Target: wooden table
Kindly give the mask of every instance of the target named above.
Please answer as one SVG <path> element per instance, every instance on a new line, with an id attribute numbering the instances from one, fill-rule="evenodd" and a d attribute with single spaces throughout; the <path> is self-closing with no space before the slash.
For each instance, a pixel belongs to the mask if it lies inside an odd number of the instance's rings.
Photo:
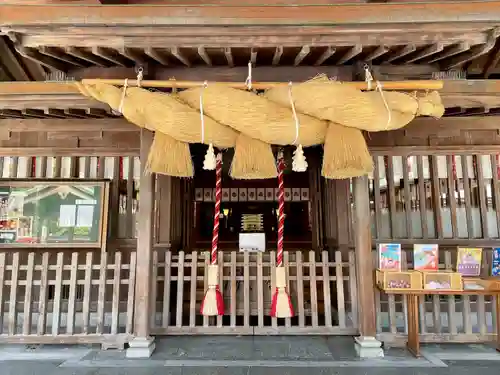
<path id="1" fill-rule="evenodd" d="M 404 295 L 407 301 L 407 311 L 408 333 L 407 349 L 416 357 L 421 357 L 419 334 L 419 297 L 426 295 L 459 295 L 463 296 L 472 295 L 491 295 L 495 297 L 496 311 L 496 328 L 497 336 L 496 347 L 497 351 L 500 351 L 500 289 L 470 290 L 457 291 L 451 290 L 416 290 L 412 289 L 404 290 L 393 290 L 379 289 L 386 294 L 400 295 Z"/>

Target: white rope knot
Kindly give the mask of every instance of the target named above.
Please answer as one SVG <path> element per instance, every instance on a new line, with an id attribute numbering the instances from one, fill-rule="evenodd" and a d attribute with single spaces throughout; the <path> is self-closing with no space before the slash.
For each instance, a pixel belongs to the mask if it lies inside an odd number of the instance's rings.
<path id="1" fill-rule="evenodd" d="M 293 154 L 292 161 L 292 170 L 296 172 L 305 172 L 307 169 L 308 163 L 307 165 L 306 159 L 304 155 L 303 149 L 301 144 L 296 145 L 299 139 L 299 134 L 300 124 L 298 116 L 295 107 L 293 99 L 292 90 L 292 82 L 289 82 L 289 91 L 288 91 L 293 115 L 295 123 L 295 138 L 292 144 L 297 146 Z"/>
<path id="2" fill-rule="evenodd" d="M 203 170 L 215 170 L 216 166 L 216 159 L 213 144 L 209 142 L 209 146 L 206 153 L 203 165 Z M 205 145 L 205 124 L 204 120 L 203 99 L 203 93 L 206 87 L 208 86 L 207 81 L 204 81 L 202 88 L 200 92 L 200 109 L 201 131 L 201 143 Z"/>
<path id="3" fill-rule="evenodd" d="M 252 90 L 252 64 L 250 61 L 248 64 L 248 73 L 247 77 L 245 81 L 245 84 L 247 88 L 248 91 Z"/>
<path id="4" fill-rule="evenodd" d="M 137 86 L 140 87 L 141 87 L 141 85 L 143 78 L 143 69 L 142 67 L 138 69 L 137 76 Z"/>
<path id="5" fill-rule="evenodd" d="M 120 102 L 119 106 L 118 111 L 120 114 L 123 114 L 123 109 L 124 101 L 126 94 L 126 93 L 128 86 L 128 79 L 125 79 L 123 88 Z"/>
<path id="6" fill-rule="evenodd" d="M 364 66 L 365 76 L 365 81 L 367 85 L 367 90 L 372 90 L 372 83 L 374 80 L 374 79 L 367 64 Z"/>

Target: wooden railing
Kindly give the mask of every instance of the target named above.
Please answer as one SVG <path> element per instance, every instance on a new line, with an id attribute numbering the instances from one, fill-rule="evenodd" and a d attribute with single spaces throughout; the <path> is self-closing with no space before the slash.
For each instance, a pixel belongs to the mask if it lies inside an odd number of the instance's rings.
<path id="1" fill-rule="evenodd" d="M 121 346 L 129 339 L 133 331 L 133 322 L 136 252 L 111 251 L 106 253 L 94 252 L 66 252 L 46 251 L 36 252 L 16 251 L 0 253 L 0 342 L 47 343 L 98 343 Z"/>
<path id="2" fill-rule="evenodd" d="M 274 334 L 355 334 L 357 330 L 357 303 L 354 253 L 344 254 L 337 252 L 331 258 L 326 251 L 319 254 L 312 251 L 285 251 L 284 262 L 288 277 L 289 290 L 297 317 L 289 319 L 269 318 L 269 311 L 274 284 L 275 252 L 252 254 L 233 251 L 220 252 L 220 287 L 224 296 L 226 311 L 223 317 L 206 318 L 199 314 L 199 306 L 206 288 L 206 269 L 209 253 L 196 251 L 173 253 L 169 251 L 155 251 L 154 256 L 152 299 L 155 308 L 152 314 L 152 334 L 255 334 L 259 335 Z"/>

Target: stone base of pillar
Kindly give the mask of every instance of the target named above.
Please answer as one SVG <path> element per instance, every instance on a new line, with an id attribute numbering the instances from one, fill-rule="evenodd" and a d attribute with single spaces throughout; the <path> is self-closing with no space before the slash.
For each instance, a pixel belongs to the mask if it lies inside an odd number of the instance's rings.
<path id="1" fill-rule="evenodd" d="M 374 337 L 364 336 L 355 337 L 355 349 L 358 356 L 362 358 L 377 358 L 384 357 L 384 353 L 382 347 L 382 343 Z"/>
<path id="2" fill-rule="evenodd" d="M 131 341 L 129 343 L 129 347 L 126 351 L 126 358 L 149 358 L 152 354 L 155 349 L 154 337 L 136 337 Z"/>

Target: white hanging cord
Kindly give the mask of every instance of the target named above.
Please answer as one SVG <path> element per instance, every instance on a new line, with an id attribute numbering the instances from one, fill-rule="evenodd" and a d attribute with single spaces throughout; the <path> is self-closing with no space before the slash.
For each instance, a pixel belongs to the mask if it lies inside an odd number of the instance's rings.
<path id="1" fill-rule="evenodd" d="M 292 161 L 292 170 L 296 172 L 303 172 L 307 170 L 308 165 L 305 158 L 302 146 L 301 144 L 298 144 L 293 154 Z M 289 98 L 295 123 L 295 139 L 292 144 L 296 145 L 299 140 L 299 134 L 300 124 L 298 116 L 296 112 L 295 106 L 292 93 L 292 83 L 290 80 L 289 85 Z"/>
<path id="2" fill-rule="evenodd" d="M 295 139 L 292 144 L 294 145 L 297 143 L 299 136 L 299 129 L 300 125 L 298 117 L 296 111 L 293 99 L 292 92 L 292 83 L 290 80 L 289 84 L 289 88 L 288 92 L 294 119 L 295 123 L 295 131 L 296 129 Z"/>
<path id="3" fill-rule="evenodd" d="M 392 112 L 388 104 L 383 91 L 383 86 L 381 82 L 377 81 L 376 82 L 376 91 L 379 91 L 385 107 L 387 111 L 388 117 L 388 118 L 385 131 L 386 130 L 389 128 L 392 118 Z"/>
<path id="4" fill-rule="evenodd" d="M 137 86 L 140 87 L 141 87 L 141 85 L 143 78 L 143 69 L 144 68 L 140 67 L 137 72 Z"/>
<path id="5" fill-rule="evenodd" d="M 384 94 L 383 90 L 383 86 L 381 82 L 380 81 L 376 81 L 376 86 L 375 90 L 379 92 L 381 96 L 382 100 L 387 111 L 388 120 L 386 126 L 385 130 L 387 130 L 388 129 L 392 119 L 392 113 Z M 372 83 L 374 80 L 373 76 L 369 69 L 368 65 L 365 64 L 364 68 L 365 72 L 365 81 L 367 84 L 367 89 L 370 90 L 372 89 Z"/>
<path id="6" fill-rule="evenodd" d="M 210 143 L 206 153 L 203 165 L 203 170 L 215 170 L 216 166 L 216 158 L 212 142 Z M 208 86 L 207 81 L 204 81 L 202 88 L 200 92 L 200 108 L 201 130 L 201 143 L 204 144 L 205 142 L 205 124 L 204 120 L 203 99 L 203 93 L 207 86 Z"/>
<path id="7" fill-rule="evenodd" d="M 120 114 L 123 114 L 123 110 L 124 100 L 125 98 L 128 85 L 128 79 L 125 79 L 122 92 L 121 98 L 119 106 L 118 111 Z"/>
<path id="8" fill-rule="evenodd" d="M 250 61 L 248 64 L 248 73 L 247 77 L 245 81 L 245 84 L 247 88 L 249 91 L 252 90 L 252 64 Z"/>
<path id="9" fill-rule="evenodd" d="M 204 90 L 207 86 L 207 81 L 204 81 L 202 88 L 200 92 L 200 100 L 199 104 L 200 108 L 201 128 L 201 143 L 204 144 L 205 142 L 205 126 L 204 119 L 203 100 L 203 94 Z"/>

